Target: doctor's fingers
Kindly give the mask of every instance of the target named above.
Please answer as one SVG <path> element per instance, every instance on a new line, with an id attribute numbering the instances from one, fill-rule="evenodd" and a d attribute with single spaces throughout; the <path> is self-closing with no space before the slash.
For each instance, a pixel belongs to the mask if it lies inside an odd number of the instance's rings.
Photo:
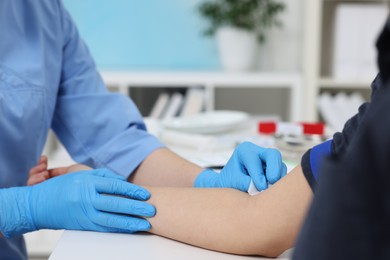
<path id="1" fill-rule="evenodd" d="M 266 189 L 267 189 L 268 185 L 267 184 L 267 180 L 265 174 L 265 163 L 259 157 L 257 153 L 251 152 L 252 153 L 247 153 L 246 156 L 241 156 L 240 159 L 240 163 L 244 166 L 244 170 L 246 170 L 246 174 L 248 174 L 259 191 Z"/>
<path id="2" fill-rule="evenodd" d="M 142 187 L 128 182 L 123 180 L 103 178 L 99 178 L 99 180 L 96 180 L 95 184 L 96 190 L 97 192 L 102 193 L 113 195 L 118 195 L 123 196 L 129 198 L 140 200 L 146 200 L 150 198 L 150 194 L 149 191 Z"/>
<path id="3" fill-rule="evenodd" d="M 105 212 L 115 213 L 129 215 L 133 216 L 148 217 L 152 217 L 156 215 L 156 210 L 154 206 L 148 203 L 142 201 L 134 200 L 122 197 L 105 195 L 106 194 L 99 194 L 96 198 L 92 203 L 95 209 Z"/>
<path id="4" fill-rule="evenodd" d="M 149 222 L 142 218 L 109 213 L 107 212 L 97 211 L 92 217 L 91 215 L 91 220 L 95 223 L 98 231 L 109 232 L 118 232 L 133 233 L 139 231 L 146 231 L 150 230 L 151 226 Z"/>
<path id="5" fill-rule="evenodd" d="M 88 173 L 93 175 L 102 177 L 106 178 L 122 180 L 126 180 L 127 179 L 123 176 L 117 174 L 110 170 L 111 169 L 105 168 L 97 168 L 99 169 L 91 170 L 87 170 Z"/>
<path id="6" fill-rule="evenodd" d="M 282 164 L 281 174 L 281 178 L 287 175 L 287 167 L 285 163 Z"/>
<path id="7" fill-rule="evenodd" d="M 273 184 L 286 174 L 286 166 L 283 162 L 281 153 L 277 149 L 269 148 L 265 148 L 267 149 L 262 148 L 262 150 L 259 154 L 259 156 L 264 163 L 265 161 L 266 168 L 266 172 L 265 172 L 267 180 L 271 183 Z"/>

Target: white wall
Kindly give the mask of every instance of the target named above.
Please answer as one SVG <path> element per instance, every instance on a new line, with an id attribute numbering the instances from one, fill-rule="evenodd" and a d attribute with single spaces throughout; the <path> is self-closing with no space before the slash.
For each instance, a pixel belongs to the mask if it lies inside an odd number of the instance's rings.
<path id="1" fill-rule="evenodd" d="M 304 0 L 279 0 L 284 3 L 286 7 L 284 12 L 279 16 L 283 24 L 283 28 L 273 28 L 269 33 L 266 41 L 264 45 L 260 47 L 258 66 L 259 70 L 268 71 L 302 71 L 303 30 Z"/>

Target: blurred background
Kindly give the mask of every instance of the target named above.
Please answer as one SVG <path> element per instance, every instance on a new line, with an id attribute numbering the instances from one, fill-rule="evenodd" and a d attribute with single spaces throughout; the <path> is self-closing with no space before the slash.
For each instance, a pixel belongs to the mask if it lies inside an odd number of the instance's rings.
<path id="1" fill-rule="evenodd" d="M 277 0 L 273 1 L 249 0 L 242 1 L 216 0 L 162 0 L 140 1 L 118 0 L 63 0 L 93 56 L 104 80 L 110 90 L 130 96 L 146 118 L 149 128 L 157 134 L 160 128 L 156 126 L 156 122 L 196 115 L 200 113 L 224 110 L 242 112 L 258 121 L 264 119 L 280 122 L 323 122 L 331 133 L 341 129 L 346 120 L 356 112 L 359 105 L 370 98 L 370 84 L 377 72 L 376 62 L 375 40 L 388 15 L 388 1 L 376 0 Z M 27 235 L 28 247 L 31 259 L 47 259 L 61 232 L 41 231 Z M 51 133 L 44 152 L 54 161 L 53 166 L 70 162 L 65 151 L 56 141 Z M 166 141 L 172 140 L 168 134 Z"/>
<path id="2" fill-rule="evenodd" d="M 64 4 L 72 15 L 78 27 L 81 34 L 88 45 L 100 69 L 153 70 L 220 70 L 221 68 L 216 40 L 212 37 L 204 37 L 203 33 L 208 25 L 208 20 L 201 16 L 198 10 L 203 0 L 189 0 L 185 1 L 175 0 L 132 1 L 120 0 L 113 0 L 108 3 L 102 0 L 86 0 L 82 1 L 72 0 L 64 0 Z M 302 36 L 303 0 L 282 1 L 286 7 L 278 16 L 284 26 L 270 31 L 264 48 L 268 50 L 261 54 L 263 58 L 258 59 L 258 68 L 264 70 L 296 71 L 301 69 Z"/>

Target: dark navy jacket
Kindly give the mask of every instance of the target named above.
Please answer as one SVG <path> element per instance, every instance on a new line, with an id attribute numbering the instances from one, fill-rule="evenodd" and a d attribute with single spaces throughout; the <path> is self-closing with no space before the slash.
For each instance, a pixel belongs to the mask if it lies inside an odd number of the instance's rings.
<path id="1" fill-rule="evenodd" d="M 390 259 L 390 80 L 390 21 L 389 19 L 377 42 L 378 54 L 378 61 L 380 73 L 372 85 L 373 91 L 371 102 L 363 105 L 356 116 L 349 120 L 342 132 L 335 135 L 332 141 L 314 148 L 306 153 L 302 159 L 302 165 L 305 175 L 315 192 L 314 198 L 296 244 L 293 259 L 303 260 L 354 259 Z"/>

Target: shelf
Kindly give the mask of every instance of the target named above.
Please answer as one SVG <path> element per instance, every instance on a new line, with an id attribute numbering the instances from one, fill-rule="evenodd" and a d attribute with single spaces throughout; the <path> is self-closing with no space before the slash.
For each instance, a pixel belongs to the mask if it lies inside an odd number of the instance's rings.
<path id="1" fill-rule="evenodd" d="M 375 77 L 375 75 L 371 78 L 361 79 L 353 78 L 349 80 L 336 79 L 331 76 L 334 72 L 334 56 L 335 48 L 334 44 L 335 40 L 335 23 L 338 4 L 353 4 L 357 3 L 366 4 L 383 4 L 387 1 L 379 0 L 305 0 L 304 35 L 304 57 L 303 71 L 305 90 L 305 99 L 304 101 L 306 106 L 304 118 L 310 121 L 315 121 L 319 120 L 319 115 L 317 105 L 318 95 L 326 91 L 331 93 L 332 95 L 340 92 L 351 93 L 356 91 L 369 101 L 371 94 L 371 84 Z"/>
<path id="2" fill-rule="evenodd" d="M 324 0 L 325 3 L 370 3 L 368 4 L 375 3 L 386 3 L 386 1 L 384 0 Z"/>
<path id="3" fill-rule="evenodd" d="M 286 86 L 299 85 L 301 81 L 301 78 L 298 73 L 235 73 L 213 72 L 170 72 L 145 72 L 123 71 L 100 71 L 106 85 L 155 87 L 160 86 L 173 86 L 171 87 L 194 86 L 200 85 L 204 86 L 225 87 L 236 87 L 242 85 L 246 87 L 254 87 L 258 88 L 265 87 L 276 87 L 285 88 Z"/>
<path id="4" fill-rule="evenodd" d="M 359 89 L 365 90 L 369 90 L 371 85 L 372 81 L 368 80 L 340 80 L 329 78 L 321 78 L 319 81 L 319 86 L 322 90 L 323 88 L 332 89 L 342 89 L 361 90 Z"/>
<path id="5" fill-rule="evenodd" d="M 227 93 L 227 89 L 236 91 L 242 89 L 239 94 L 247 95 L 247 101 L 252 98 L 251 104 L 258 106 L 259 100 L 253 101 L 254 96 L 253 91 L 249 94 L 246 89 L 254 90 L 263 89 L 268 91 L 277 90 L 287 90 L 289 93 L 289 106 L 286 110 L 288 114 L 288 120 L 298 121 L 303 119 L 301 114 L 302 108 L 301 96 L 302 82 L 300 74 L 296 73 L 253 73 L 234 73 L 198 71 L 197 72 L 185 71 L 137 72 L 133 71 L 101 71 L 102 77 L 107 86 L 113 87 L 117 87 L 119 92 L 128 95 L 132 88 L 163 88 L 188 87 L 199 86 L 205 88 L 206 106 L 206 110 L 214 110 L 216 97 L 217 93 Z M 229 106 L 234 107 L 233 103 L 229 103 Z M 236 96 L 237 92 L 232 95 Z"/>

